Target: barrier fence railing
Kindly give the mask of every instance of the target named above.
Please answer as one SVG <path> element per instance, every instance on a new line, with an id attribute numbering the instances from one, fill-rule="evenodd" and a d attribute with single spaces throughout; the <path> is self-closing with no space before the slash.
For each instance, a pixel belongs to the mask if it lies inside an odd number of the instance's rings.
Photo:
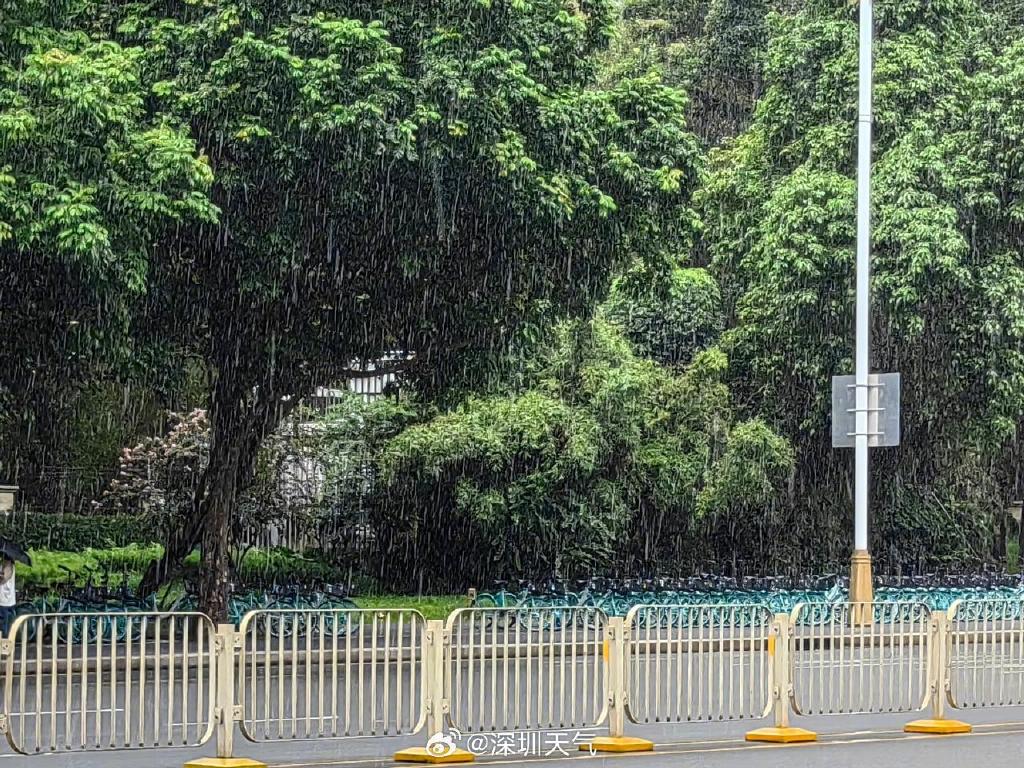
<path id="1" fill-rule="evenodd" d="M 849 603 L 835 604 L 804 604 L 796 607 L 791 615 L 792 638 L 790 643 L 793 672 L 792 707 L 797 714 L 816 715 L 917 712 L 926 706 L 929 691 L 930 611 L 923 603 L 875 603 L 869 606 Z"/>
<path id="2" fill-rule="evenodd" d="M 948 611 L 948 682 L 944 693 L 950 705 L 958 709 L 1015 706 L 1024 705 L 1024 600 L 1000 601 L 957 601 Z"/>
<path id="3" fill-rule="evenodd" d="M 283 739 L 300 740 L 410 734 L 420 731 L 425 723 L 425 691 L 422 669 L 425 622 L 420 612 L 408 610 L 254 610 L 241 621 L 238 699 L 241 709 L 240 730 L 251 741 Z"/>
<path id="4" fill-rule="evenodd" d="M 5 671 L 2 726 L 11 749 L 22 754 L 50 752 L 201 746 L 213 736 L 215 717 L 215 630 L 209 619 L 199 614 L 120 613 L 73 614 L 25 615 L 17 618 L 2 646 Z"/>
<path id="5" fill-rule="evenodd" d="M 450 724 L 462 732 L 581 728 L 600 726 L 607 716 L 607 671 L 604 654 L 608 617 L 597 608 L 471 608 L 456 610 L 448 619 L 445 630 L 445 694 Z"/>
<path id="6" fill-rule="evenodd" d="M 456 743 L 465 734 L 607 729 L 607 735 L 588 735 L 586 748 L 621 752 L 652 748 L 651 742 L 625 732 L 649 724 L 772 718 L 772 724 L 749 732 L 748 740 L 804 741 L 816 736 L 791 724 L 792 716 L 908 713 L 930 708 L 930 717 L 907 724 L 908 732 L 957 733 L 971 728 L 945 716 L 946 706 L 961 709 L 1024 705 L 1024 600 L 958 602 L 948 611 L 930 611 L 922 603 L 800 604 L 789 614 L 773 614 L 766 606 L 637 606 L 624 618 L 610 617 L 597 608 L 478 608 L 457 610 L 445 621 L 427 621 L 415 610 L 255 610 L 246 615 L 239 626 L 215 625 L 201 613 L 44 614 L 19 617 L 0 646 L 3 674 L 1 729 L 12 749 L 22 754 L 172 747 L 200 747 L 215 737 L 218 758 L 233 758 L 235 725 L 250 742 L 423 735 L 425 747 L 398 751 L 397 760 L 468 761 L 474 756 Z"/>
<path id="7" fill-rule="evenodd" d="M 767 607 L 754 605 L 701 606 L 689 605 L 665 606 L 636 606 L 626 616 L 628 689 L 627 713 L 633 723 L 647 723 L 755 719 L 767 716 L 771 709 L 772 665 L 769 651 L 774 642 L 772 631 L 773 615 Z"/>

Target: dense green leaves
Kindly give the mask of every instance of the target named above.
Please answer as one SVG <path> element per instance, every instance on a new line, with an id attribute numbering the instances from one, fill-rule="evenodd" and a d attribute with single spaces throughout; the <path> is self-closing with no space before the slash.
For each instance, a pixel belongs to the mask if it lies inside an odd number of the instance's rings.
<path id="1" fill-rule="evenodd" d="M 762 91 L 763 54 L 768 42 L 768 15 L 770 10 L 791 5 L 785 0 L 625 0 L 618 41 L 609 59 L 607 77 L 614 78 L 625 73 L 658 71 L 668 82 L 682 86 L 690 96 L 690 121 L 696 132 L 711 145 L 739 133 L 748 123 Z"/>
<path id="2" fill-rule="evenodd" d="M 268 2 L 217 0 L 189 3 L 145 1 L 78 5 L 64 18 L 26 14 L 10 39 L 32 41 L 7 56 L 0 128 L 22 163 L 46 163 L 35 179 L 17 167 L 1 176 L 0 239 L 46 260 L 36 269 L 51 297 L 64 285 L 86 284 L 88 304 L 104 303 L 135 346 L 167 364 L 145 366 L 151 379 L 197 358 L 210 376 L 211 447 L 193 512 L 167 557 L 174 561 L 203 539 L 207 596 L 224 595 L 231 510 L 254 470 L 259 444 L 296 400 L 318 384 L 334 381 L 356 362 L 400 350 L 424 392 L 457 380 L 466 362 L 501 352 L 525 326 L 550 324 L 558 315 L 585 313 L 605 292 L 612 273 L 631 254 L 691 239 L 696 220 L 688 200 L 700 167 L 697 140 L 686 131 L 683 95 L 646 72 L 597 88 L 595 75 L 615 17 L 611 0 L 464 3 Z M 36 307 L 24 316 L 43 311 L 60 327 L 62 312 Z"/>
<path id="3" fill-rule="evenodd" d="M 207 196 L 213 179 L 211 169 L 187 131 L 146 110 L 147 89 L 141 74 L 142 52 L 75 32 L 61 32 L 39 25 L 17 26 L 17 14 L 13 28 L 7 20 L 0 25 L 0 162 L 0 322 L 5 340 L 0 351 L 0 420 L 8 437 L 0 442 L 0 465 L 9 480 L 18 480 L 19 469 L 26 470 L 22 482 L 42 500 L 51 498 L 47 488 L 35 486 L 43 466 L 69 463 L 74 452 L 70 445 L 75 419 L 72 409 L 81 387 L 131 367 L 136 346 L 130 334 L 133 313 L 145 298 L 153 244 L 172 237 L 180 227 L 214 223 L 218 212 Z"/>
<path id="4" fill-rule="evenodd" d="M 980 519 L 992 532 L 1014 487 L 1010 483 L 984 501 L 966 490 L 999 487 L 995 478 L 1013 475 L 1013 446 L 1024 409 L 1020 336 L 1022 240 L 1014 215 L 1015 172 L 1008 168 L 1002 113 L 1019 109 L 1019 95 L 1004 77 L 1020 54 L 999 26 L 972 0 L 937 3 L 879 2 L 875 102 L 877 133 L 874 174 L 874 366 L 903 373 L 903 448 L 876 454 L 878 542 L 893 538 L 894 522 L 908 509 L 942 505 L 964 536 L 972 536 Z M 799 447 L 797 485 L 810 490 L 792 510 L 796 520 L 816 520 L 837 498 L 848 499 L 845 457 L 828 446 L 829 378 L 852 369 L 853 258 L 855 185 L 852 179 L 856 101 L 856 25 L 853 10 L 838 2 L 808 2 L 804 11 L 773 19 L 774 34 L 765 59 L 766 91 L 749 130 L 714 155 L 714 169 L 702 198 L 714 264 L 736 322 L 723 339 L 738 375 L 734 381 L 748 411 L 771 418 Z M 914 559 L 915 543 L 903 536 L 903 558 Z M 807 543 L 804 550 L 835 559 L 819 545 Z"/>
<path id="5" fill-rule="evenodd" d="M 717 338 L 723 327 L 722 302 L 717 282 L 706 270 L 697 268 L 682 268 L 669 264 L 659 264 L 653 261 L 635 264 L 613 283 L 609 297 L 602 309 L 604 316 L 624 332 L 638 354 L 666 364 L 688 363 L 696 351 L 710 346 Z"/>
<path id="6" fill-rule="evenodd" d="M 0 460 L 6 476 L 78 460 L 87 445 L 124 439 L 191 381 L 187 405 L 208 407 L 196 477 L 175 498 L 181 539 L 167 549 L 173 562 L 203 540 L 208 596 L 226 587 L 227 533 L 257 486 L 285 461 L 265 438 L 305 394 L 343 379 L 362 362 L 386 357 L 414 398 L 334 411 L 303 450 L 324 469 L 341 517 L 367 502 L 394 578 L 415 581 L 452 548 L 465 560 L 460 576 L 583 571 L 604 567 L 679 568 L 697 557 L 823 566 L 847 555 L 848 457 L 829 446 L 829 377 L 851 369 L 858 7 L 844 0 L 495 0 L 379 3 L 366 0 L 171 0 L 0 3 L 0 326 L 8 342 L 0 353 Z M 1024 50 L 1019 3 L 996 0 L 877 1 L 873 365 L 903 372 L 904 447 L 874 454 L 876 551 L 892 565 L 992 556 L 1008 498 L 1021 492 L 1024 409 Z M 80 411 L 142 384 L 145 404 L 119 407 L 119 428 L 84 430 Z"/>
<path id="7" fill-rule="evenodd" d="M 755 420 L 737 425 L 731 431 L 723 454 L 710 471 L 708 480 L 698 499 L 698 509 L 702 515 L 710 514 L 723 515 L 745 511 L 749 514 L 765 514 L 768 508 L 780 501 L 780 480 L 785 480 L 794 467 L 794 452 L 787 442 L 771 431 L 763 422 Z"/>
<path id="8" fill-rule="evenodd" d="M 678 374 L 637 356 L 611 326 L 600 321 L 562 326 L 554 347 L 541 353 L 541 365 L 530 388 L 508 397 L 471 398 L 453 411 L 405 430 L 387 444 L 380 455 L 378 485 L 373 494 L 378 529 L 387 547 L 387 580 L 412 585 L 425 578 L 439 580 L 435 586 L 521 575 L 568 575 L 605 571 L 614 566 L 648 569 L 674 567 L 698 557 L 699 516 L 739 509 L 752 512 L 777 501 L 792 466 L 792 454 L 785 442 L 760 423 L 735 426 L 730 435 L 731 413 L 728 394 L 721 382 L 727 364 L 720 352 L 702 353 L 686 371 Z M 437 558 L 460 564 L 450 576 Z"/>

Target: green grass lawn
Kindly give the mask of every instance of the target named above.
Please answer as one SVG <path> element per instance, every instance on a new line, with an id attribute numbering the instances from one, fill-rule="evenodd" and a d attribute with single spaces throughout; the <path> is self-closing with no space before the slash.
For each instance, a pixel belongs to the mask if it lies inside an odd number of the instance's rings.
<path id="1" fill-rule="evenodd" d="M 361 608 L 377 608 L 381 609 L 410 608 L 420 611 L 426 619 L 445 619 L 453 610 L 464 607 L 468 607 L 469 601 L 465 595 L 425 596 L 416 597 L 395 595 L 382 595 L 380 596 L 362 596 L 354 598 L 355 603 Z"/>
<path id="2" fill-rule="evenodd" d="M 359 608 L 376 609 L 387 609 L 408 608 L 420 611 L 427 620 L 444 619 L 457 608 L 468 607 L 469 601 L 465 595 L 420 596 L 381 595 L 379 596 L 359 596 L 352 598 Z M 162 604 L 167 605 L 182 593 L 181 581 L 165 586 L 159 593 Z"/>

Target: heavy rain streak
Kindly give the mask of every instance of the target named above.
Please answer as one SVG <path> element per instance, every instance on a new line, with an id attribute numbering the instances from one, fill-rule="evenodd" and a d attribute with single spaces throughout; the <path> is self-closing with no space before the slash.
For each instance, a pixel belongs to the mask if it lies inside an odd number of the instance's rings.
<path id="1" fill-rule="evenodd" d="M 0 0 L 0 532 L 17 567 L 17 611 L 198 609 L 219 623 L 264 605 L 421 606 L 433 619 L 483 593 L 536 602 L 578 601 L 621 615 L 643 594 L 769 595 L 845 594 L 854 544 L 855 451 L 834 445 L 833 377 L 855 374 L 859 143 L 859 3 L 839 0 Z M 866 500 L 874 584 L 880 591 L 936 587 L 945 606 L 965 587 L 1017 594 L 1024 472 L 1024 10 L 1022 0 L 879 0 L 874 5 L 870 217 L 870 372 L 900 374 L 898 446 L 871 448 Z"/>

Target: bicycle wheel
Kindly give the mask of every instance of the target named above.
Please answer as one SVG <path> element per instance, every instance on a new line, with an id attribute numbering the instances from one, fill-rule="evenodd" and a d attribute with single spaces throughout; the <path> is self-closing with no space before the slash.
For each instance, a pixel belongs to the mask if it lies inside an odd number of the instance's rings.
<path id="1" fill-rule="evenodd" d="M 496 596 L 490 593 L 478 593 L 475 597 L 470 606 L 474 608 L 491 608 L 500 607 Z"/>
<path id="2" fill-rule="evenodd" d="M 61 612 L 71 614 L 61 618 L 57 625 L 58 638 L 64 643 L 93 643 L 99 635 L 102 617 L 80 615 L 94 610 L 94 606 L 76 605 L 61 606 Z"/>
<path id="3" fill-rule="evenodd" d="M 242 619 L 249 610 L 248 604 L 244 601 L 234 597 L 229 601 L 228 614 L 229 621 L 237 627 L 241 624 Z"/>

